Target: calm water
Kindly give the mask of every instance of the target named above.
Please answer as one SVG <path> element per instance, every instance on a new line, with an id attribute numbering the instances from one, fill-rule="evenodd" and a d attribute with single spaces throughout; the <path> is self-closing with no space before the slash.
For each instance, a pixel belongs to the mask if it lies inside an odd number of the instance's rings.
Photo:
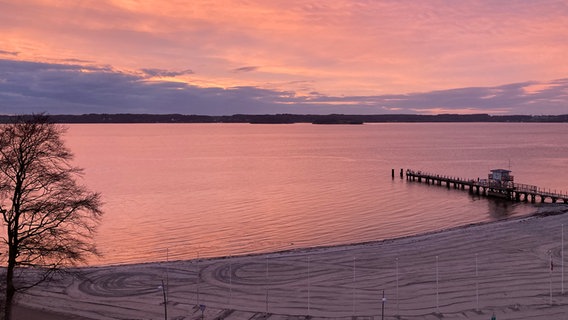
<path id="1" fill-rule="evenodd" d="M 71 125 L 66 137 L 67 143 L 76 155 L 75 164 L 86 169 L 85 182 L 92 190 L 103 192 L 105 216 L 96 241 L 105 257 L 92 264 L 109 264 L 230 255 L 377 240 L 431 231 L 475 222 L 501 219 L 534 211 L 535 206 L 479 198 L 462 191 L 408 182 L 397 177 L 400 167 L 472 178 L 485 177 L 491 168 L 511 168 L 517 182 L 568 191 L 568 124 L 371 124 L 348 126 L 299 124 L 287 125 L 214 124 L 152 125 Z M 390 179 L 393 167 L 397 174 L 396 179 Z"/>

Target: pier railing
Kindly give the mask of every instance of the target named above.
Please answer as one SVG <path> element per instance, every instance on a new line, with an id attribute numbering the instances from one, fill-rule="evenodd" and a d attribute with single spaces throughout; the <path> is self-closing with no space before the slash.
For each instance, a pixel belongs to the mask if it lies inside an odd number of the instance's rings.
<path id="1" fill-rule="evenodd" d="M 447 175 L 436 174 L 422 171 L 418 171 L 407 169 L 406 174 L 407 180 L 415 181 L 447 186 L 449 189 L 452 185 L 457 189 L 467 189 L 471 192 L 483 195 L 496 196 L 518 201 L 527 201 L 536 202 L 536 197 L 540 198 L 540 202 L 545 202 L 548 198 L 553 203 L 560 201 L 564 203 L 568 203 L 568 193 L 526 184 L 515 183 L 511 181 L 504 182 L 502 181 L 476 178 L 477 179 L 464 178 Z"/>

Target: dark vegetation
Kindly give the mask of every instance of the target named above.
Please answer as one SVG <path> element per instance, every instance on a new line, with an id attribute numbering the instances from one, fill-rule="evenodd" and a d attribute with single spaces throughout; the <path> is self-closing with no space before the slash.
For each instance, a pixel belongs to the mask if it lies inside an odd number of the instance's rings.
<path id="1" fill-rule="evenodd" d="M 76 264 L 85 262 L 88 256 L 97 254 L 93 236 L 102 214 L 100 194 L 92 192 L 79 183 L 83 170 L 72 165 L 73 154 L 64 144 L 63 138 L 66 128 L 59 124 L 51 123 L 46 115 L 31 115 L 24 117 L 15 117 L 13 122 L 0 126 L 0 215 L 3 224 L 0 245 L 0 263 L 2 270 L 4 295 L 3 312 L 0 318 L 7 320 L 12 319 L 12 308 L 15 295 L 48 280 L 56 273 Z"/>
<path id="2" fill-rule="evenodd" d="M 299 114 L 271 114 L 261 115 L 239 114 L 224 116 L 190 115 L 174 114 L 85 114 L 81 115 L 51 115 L 50 120 L 55 123 L 184 123 L 245 123 L 268 124 L 304 123 L 325 124 L 350 124 L 373 123 L 400 122 L 410 123 L 421 122 L 539 122 L 568 122 L 568 114 L 562 115 L 543 115 L 539 116 L 525 115 L 499 115 L 477 114 L 464 115 L 452 114 L 426 115 L 399 114 L 393 115 L 357 115 L 339 114 L 321 115 Z M 0 115 L 0 123 L 10 123 L 14 121 L 15 116 Z"/>

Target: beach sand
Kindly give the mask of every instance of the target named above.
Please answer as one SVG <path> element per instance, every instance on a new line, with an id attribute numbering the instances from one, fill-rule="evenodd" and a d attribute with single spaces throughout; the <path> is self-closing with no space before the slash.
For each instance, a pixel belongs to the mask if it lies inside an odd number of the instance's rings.
<path id="1" fill-rule="evenodd" d="M 54 311 L 48 312 L 44 310 L 39 310 L 30 308 L 26 308 L 21 306 L 15 306 L 13 313 L 13 319 L 18 320 L 91 320 L 89 319 L 78 316 L 64 313 L 52 312 Z"/>
<path id="2" fill-rule="evenodd" d="M 260 255 L 116 266 L 82 268 L 77 270 L 79 277 L 65 276 L 36 288 L 19 297 L 18 302 L 23 308 L 64 313 L 90 319 L 164 319 L 164 297 L 161 282 L 166 286 L 168 319 L 200 319 L 202 311 L 205 319 L 302 319 L 308 317 L 314 319 L 380 319 L 382 315 L 387 319 L 490 319 L 493 314 L 499 319 L 565 319 L 568 312 L 568 294 L 563 294 L 562 225 L 568 226 L 568 213 L 568 205 L 541 207 L 541 215 L 462 227 L 422 235 L 362 244 L 298 250 Z M 386 298 L 383 312 L 383 290 Z M 564 284 L 564 292 L 568 291 L 568 283 Z"/>

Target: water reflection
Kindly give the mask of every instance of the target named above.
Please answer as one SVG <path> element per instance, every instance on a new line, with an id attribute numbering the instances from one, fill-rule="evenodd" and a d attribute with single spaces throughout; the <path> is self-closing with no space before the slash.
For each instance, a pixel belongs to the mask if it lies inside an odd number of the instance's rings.
<path id="1" fill-rule="evenodd" d="M 409 235 L 528 213 L 535 206 L 500 201 L 495 199 L 467 197 L 468 191 L 400 180 L 400 168 L 408 168 L 464 177 L 484 176 L 491 168 L 507 165 L 509 159 L 513 159 L 513 169 L 520 182 L 555 189 L 565 188 L 567 140 L 558 140 L 558 136 L 568 136 L 568 127 L 564 125 L 490 124 L 382 124 L 359 126 L 316 126 L 305 124 L 285 126 L 260 126 L 240 124 L 192 124 L 188 125 L 72 125 L 66 139 L 76 156 L 74 165 L 85 168 L 85 185 L 104 194 L 105 213 L 96 241 L 105 258 L 96 264 L 105 264 L 164 260 L 164 249 L 169 247 L 169 257 L 173 259 L 194 258 L 197 247 L 201 246 L 200 256 L 221 256 L 244 252 L 284 249 L 290 247 L 305 247 L 370 241 Z M 542 141 L 559 141 L 554 146 Z M 509 142 L 513 133 L 517 143 Z"/>
<path id="2" fill-rule="evenodd" d="M 515 213 L 516 204 L 511 201 L 506 199 L 492 198 L 488 197 L 486 199 L 488 206 L 489 213 L 490 217 L 496 220 L 506 219 L 511 216 Z"/>

